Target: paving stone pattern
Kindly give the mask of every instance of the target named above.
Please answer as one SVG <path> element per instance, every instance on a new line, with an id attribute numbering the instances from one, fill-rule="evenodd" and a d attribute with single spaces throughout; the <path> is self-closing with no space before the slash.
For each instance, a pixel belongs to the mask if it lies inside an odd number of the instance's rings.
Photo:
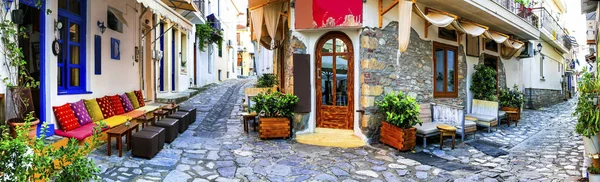
<path id="1" fill-rule="evenodd" d="M 198 111 L 196 121 L 187 130 L 150 160 L 132 157 L 130 151 L 125 153 L 122 157 L 106 155 L 106 143 L 89 155 L 101 169 L 101 180 L 106 181 L 349 181 L 521 181 L 539 181 L 565 180 L 581 167 L 581 139 L 572 132 L 574 118 L 564 114 L 574 105 L 569 103 L 550 108 L 544 111 L 525 111 L 523 120 L 517 128 L 502 128 L 497 132 L 490 134 L 479 132 L 476 138 L 507 143 L 510 155 L 491 158 L 463 143 L 459 144 L 455 150 L 435 150 L 435 144 L 426 149 L 418 148 L 444 158 L 483 168 L 484 170 L 474 172 L 465 170 L 447 171 L 399 156 L 397 151 L 383 145 L 368 146 L 349 149 L 304 145 L 291 140 L 259 140 L 255 132 L 246 135 L 243 131 L 239 116 L 244 87 L 252 85 L 254 81 L 244 80 L 230 80 L 216 85 L 200 93 L 183 104 L 196 107 Z M 532 132 L 520 129 L 538 128 Z M 520 135 L 528 136 L 522 139 Z"/>

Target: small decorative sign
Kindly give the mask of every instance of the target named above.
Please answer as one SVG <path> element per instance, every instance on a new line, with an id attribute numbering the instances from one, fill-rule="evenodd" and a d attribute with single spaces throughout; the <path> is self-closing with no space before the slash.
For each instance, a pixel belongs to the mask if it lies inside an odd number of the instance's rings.
<path id="1" fill-rule="evenodd" d="M 120 40 L 113 38 L 111 38 L 111 59 L 118 60 L 120 60 Z"/>

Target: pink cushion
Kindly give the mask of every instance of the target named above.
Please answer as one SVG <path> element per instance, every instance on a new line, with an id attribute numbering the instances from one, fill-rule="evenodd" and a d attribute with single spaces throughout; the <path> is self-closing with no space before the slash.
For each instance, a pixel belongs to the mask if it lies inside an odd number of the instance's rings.
<path id="1" fill-rule="evenodd" d="M 80 127 L 66 132 L 62 130 L 58 129 L 55 130 L 55 134 L 61 136 L 69 138 L 74 138 L 80 141 L 92 135 L 93 135 L 93 130 L 96 125 L 97 124 L 91 123 L 90 123 Z M 108 129 L 108 126 L 107 128 L 103 128 L 103 131 Z"/>

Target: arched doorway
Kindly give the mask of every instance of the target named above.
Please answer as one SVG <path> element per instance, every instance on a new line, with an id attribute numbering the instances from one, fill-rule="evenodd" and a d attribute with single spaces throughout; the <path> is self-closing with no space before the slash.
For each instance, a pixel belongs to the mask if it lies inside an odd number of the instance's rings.
<path id="1" fill-rule="evenodd" d="M 348 37 L 342 32 L 329 32 L 319 39 L 315 50 L 316 60 L 315 70 L 316 78 L 316 95 L 317 127 L 344 129 L 352 129 L 354 121 L 353 102 L 353 92 L 354 88 L 353 73 L 354 69 L 353 54 L 353 48 L 352 43 Z"/>

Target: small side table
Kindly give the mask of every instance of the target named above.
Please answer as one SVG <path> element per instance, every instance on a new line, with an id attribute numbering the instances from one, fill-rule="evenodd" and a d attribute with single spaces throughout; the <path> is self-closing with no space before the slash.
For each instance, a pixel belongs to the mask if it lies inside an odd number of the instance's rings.
<path id="1" fill-rule="evenodd" d="M 437 127 L 438 131 L 439 129 L 440 135 L 440 149 L 442 149 L 443 143 L 443 137 L 446 136 L 452 136 L 452 149 L 454 149 L 455 144 L 456 128 L 452 126 L 443 124 L 439 125 Z"/>
<path id="2" fill-rule="evenodd" d="M 508 126 L 510 126 L 510 122 L 512 121 L 515 122 L 515 126 L 518 126 L 519 118 L 519 113 L 516 111 L 505 111 L 507 115 L 507 118 Z"/>
<path id="3" fill-rule="evenodd" d="M 167 112 L 169 113 L 167 114 L 171 114 L 175 112 L 176 112 L 179 107 L 179 105 L 173 105 L 175 106 L 169 105 L 166 106 L 161 109 L 168 111 Z"/>
<path id="4" fill-rule="evenodd" d="M 253 120 L 254 122 L 253 127 L 254 125 L 254 131 L 256 131 L 256 118 L 257 114 L 255 113 L 251 113 L 243 112 L 245 113 L 241 113 L 242 117 L 243 120 L 242 120 L 244 128 L 244 130 L 248 135 L 249 125 L 249 120 Z"/>
<path id="5" fill-rule="evenodd" d="M 158 110 L 153 112 L 154 116 L 156 119 L 156 121 L 158 121 L 167 116 L 168 114 L 168 112 L 163 110 Z"/>
<path id="6" fill-rule="evenodd" d="M 135 123 L 130 123 L 129 127 L 125 126 L 124 124 L 111 129 L 107 131 L 107 135 L 108 135 L 107 139 L 108 155 L 109 157 L 111 154 L 111 140 L 114 136 L 115 137 L 117 141 L 117 148 L 119 151 L 119 157 L 122 157 L 122 136 L 126 136 L 127 151 L 131 148 L 131 140 L 130 142 L 131 137 L 131 133 L 134 128 L 137 131 L 135 132 L 139 131 L 139 127 L 138 129 L 139 124 Z"/>
<path id="7" fill-rule="evenodd" d="M 144 126 L 155 125 L 155 118 L 150 116 L 145 115 L 141 115 L 143 116 L 140 116 L 136 118 L 135 118 L 138 122 L 142 124 L 142 128 L 146 127 Z"/>

